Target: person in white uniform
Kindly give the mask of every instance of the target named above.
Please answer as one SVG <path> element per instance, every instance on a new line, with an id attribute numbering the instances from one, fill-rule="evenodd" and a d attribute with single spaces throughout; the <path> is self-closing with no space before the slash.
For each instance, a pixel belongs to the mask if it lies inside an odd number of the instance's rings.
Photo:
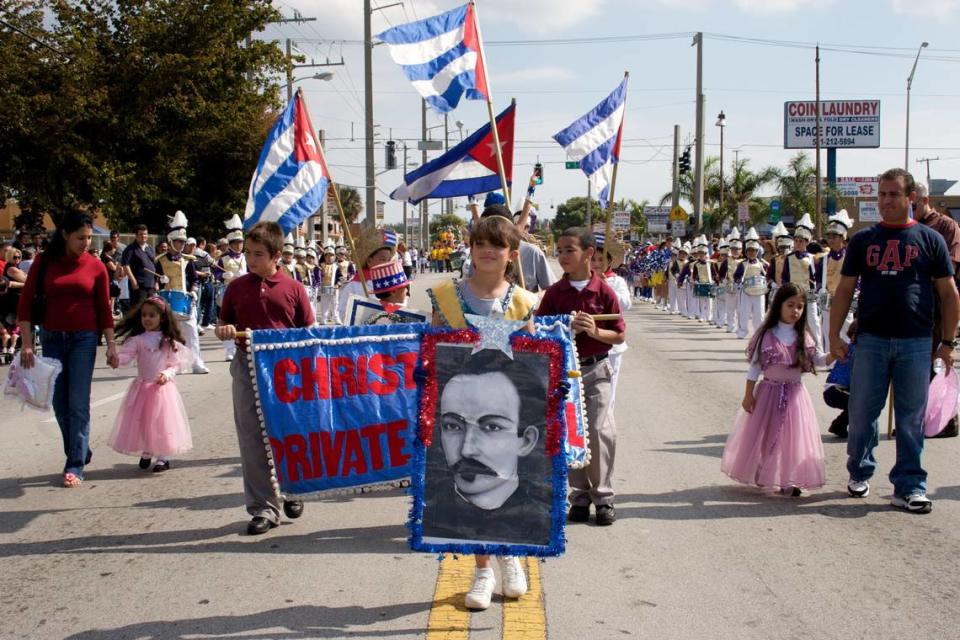
<path id="1" fill-rule="evenodd" d="M 738 265 L 733 277 L 738 297 L 738 318 L 737 337 L 743 339 L 757 331 L 764 321 L 766 296 L 768 285 L 766 275 L 769 265 L 760 258 L 761 246 L 759 236 L 755 228 L 751 227 L 745 235 L 745 259 Z M 752 322 L 752 329 L 748 328 Z"/>
<path id="2" fill-rule="evenodd" d="M 822 304 L 821 335 L 824 346 L 829 344 L 830 310 L 834 296 L 840 281 L 842 266 L 845 258 L 847 237 L 853 223 L 846 210 L 842 209 L 828 219 L 826 234 L 827 240 L 830 250 L 817 264 L 817 282 L 819 286 L 819 297 Z M 849 325 L 852 321 L 853 315 L 852 308 L 846 318 L 840 336 L 846 335 Z"/>
<path id="3" fill-rule="evenodd" d="M 216 296 L 219 307 L 226 289 L 233 280 L 247 273 L 245 258 L 243 251 L 243 237 L 242 222 L 239 215 L 235 214 L 224 224 L 227 231 L 226 238 L 229 247 L 220 257 L 217 264 L 219 268 L 215 269 L 215 277 L 218 282 L 216 290 Z M 225 360 L 229 362 L 233 360 L 236 352 L 236 344 L 234 340 L 226 340 L 222 342 L 224 349 Z"/>
<path id="4" fill-rule="evenodd" d="M 717 294 L 724 297 L 724 313 L 721 317 L 721 328 L 725 327 L 727 333 L 733 333 L 737 330 L 738 292 L 734 280 L 734 275 L 742 259 L 742 244 L 739 229 L 734 228 L 728 237 L 729 249 L 729 256 L 718 266 L 718 278 L 723 290 L 723 294 Z"/>
<path id="5" fill-rule="evenodd" d="M 813 236 L 814 225 L 809 214 L 805 214 L 796 224 L 793 239 L 794 250 L 787 255 L 779 285 L 791 282 L 797 285 L 807 296 L 807 325 L 813 336 L 817 347 L 822 349 L 822 341 L 819 309 L 815 286 L 816 278 L 815 259 L 806 249 Z"/>

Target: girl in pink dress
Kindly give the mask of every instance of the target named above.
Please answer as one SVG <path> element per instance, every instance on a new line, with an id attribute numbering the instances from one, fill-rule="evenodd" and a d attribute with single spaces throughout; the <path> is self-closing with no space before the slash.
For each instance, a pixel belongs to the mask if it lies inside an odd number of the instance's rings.
<path id="1" fill-rule="evenodd" d="M 802 374 L 815 372 L 815 367 L 824 367 L 834 359 L 816 350 L 814 338 L 806 328 L 806 293 L 794 284 L 788 283 L 778 289 L 764 322 L 750 340 L 747 353 L 750 362 L 742 408 L 738 411 L 733 431 L 726 442 L 722 458 L 721 470 L 736 481 L 766 488 L 776 488 L 795 497 L 801 495 L 802 490 L 820 487 L 825 482 L 824 456 L 814 408 L 810 396 L 801 381 Z M 758 383 L 761 371 L 764 377 Z"/>
<path id="2" fill-rule="evenodd" d="M 128 366 L 136 362 L 138 374 L 131 384 L 121 406 L 108 444 L 117 452 L 140 456 L 139 468 L 145 470 L 150 466 L 153 456 L 158 457 L 153 472 L 161 472 L 170 469 L 169 458 L 192 449 L 192 440 L 186 411 L 174 381 L 175 373 L 191 366 L 193 358 L 191 351 L 185 347 L 178 323 L 166 301 L 154 295 L 129 312 L 115 332 L 119 336 L 127 336 L 119 352 L 119 366 Z"/>

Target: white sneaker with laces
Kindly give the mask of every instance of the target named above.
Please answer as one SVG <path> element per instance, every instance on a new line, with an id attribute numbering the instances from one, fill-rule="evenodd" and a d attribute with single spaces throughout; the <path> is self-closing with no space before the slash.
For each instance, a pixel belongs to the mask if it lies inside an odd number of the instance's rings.
<path id="1" fill-rule="evenodd" d="M 209 374 L 209 369 L 205 365 L 199 364 L 195 364 L 192 368 L 192 374 Z"/>
<path id="2" fill-rule="evenodd" d="M 870 491 L 870 486 L 869 481 L 865 480 L 861 481 L 857 481 L 850 479 L 847 486 L 849 495 L 853 497 L 863 498 L 868 496 Z"/>
<path id="3" fill-rule="evenodd" d="M 492 568 L 477 568 L 474 580 L 471 590 L 465 595 L 465 607 L 474 610 L 485 610 L 489 608 L 496 583 L 496 579 L 495 574 Z"/>
<path id="4" fill-rule="evenodd" d="M 510 556 L 503 556 L 497 558 L 501 571 L 502 592 L 505 597 L 518 598 L 524 595 L 528 589 L 525 573 L 519 558 Z"/>
<path id="5" fill-rule="evenodd" d="M 891 505 L 905 510 L 910 512 L 919 513 L 929 513 L 932 509 L 932 502 L 923 492 L 918 492 L 903 497 L 894 495 L 891 501 Z"/>

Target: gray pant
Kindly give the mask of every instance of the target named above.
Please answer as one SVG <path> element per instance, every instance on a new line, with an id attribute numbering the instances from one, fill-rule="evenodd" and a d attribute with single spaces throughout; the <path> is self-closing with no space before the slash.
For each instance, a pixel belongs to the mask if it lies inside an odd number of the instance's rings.
<path id="1" fill-rule="evenodd" d="M 257 411 L 253 382 L 247 353 L 240 351 L 231 363 L 230 369 L 233 379 L 232 386 L 234 414 L 241 460 L 246 510 L 252 517 L 261 516 L 275 523 L 279 522 L 282 504 L 281 498 L 275 490 L 271 476 L 271 468 L 267 457 L 262 430 Z"/>
<path id="2" fill-rule="evenodd" d="M 616 429 L 612 413 L 610 409 L 612 368 L 609 359 L 581 368 L 585 407 L 588 424 L 589 446 L 591 458 L 590 465 L 583 469 L 569 470 L 569 483 L 572 490 L 569 498 L 571 505 L 588 506 L 591 502 L 596 505 L 612 505 L 614 501 L 613 474 L 616 440 Z"/>

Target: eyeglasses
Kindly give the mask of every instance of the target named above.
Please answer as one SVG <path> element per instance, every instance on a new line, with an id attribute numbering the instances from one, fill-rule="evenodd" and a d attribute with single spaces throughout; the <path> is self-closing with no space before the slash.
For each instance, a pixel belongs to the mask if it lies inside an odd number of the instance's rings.
<path id="1" fill-rule="evenodd" d="M 23 257 L 19 254 L 15 254 L 10 257 L 13 259 L 20 259 Z"/>

